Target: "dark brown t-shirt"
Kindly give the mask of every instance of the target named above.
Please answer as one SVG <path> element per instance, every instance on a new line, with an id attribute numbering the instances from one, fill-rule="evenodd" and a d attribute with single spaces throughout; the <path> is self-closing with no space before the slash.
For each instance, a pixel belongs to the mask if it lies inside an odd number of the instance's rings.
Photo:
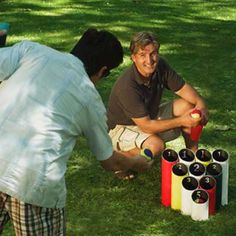
<path id="1" fill-rule="evenodd" d="M 109 129 L 113 129 L 117 124 L 122 125 L 135 125 L 131 118 L 139 118 L 144 117 L 149 115 L 152 120 L 157 116 L 160 103 L 163 91 L 165 88 L 174 92 L 175 92 L 182 88 L 185 82 L 161 57 L 156 70 L 153 74 L 148 85 L 144 83 L 142 76 L 138 71 L 135 65 L 131 65 L 115 83 L 112 89 L 109 100 L 108 105 L 108 125 Z"/>

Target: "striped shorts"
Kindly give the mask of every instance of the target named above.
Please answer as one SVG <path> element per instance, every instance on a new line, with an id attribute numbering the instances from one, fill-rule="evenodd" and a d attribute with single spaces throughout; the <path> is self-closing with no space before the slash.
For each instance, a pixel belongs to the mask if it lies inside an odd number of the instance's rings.
<path id="1" fill-rule="evenodd" d="M 16 236 L 65 236 L 65 229 L 64 208 L 60 209 L 52 208 L 46 208 L 24 203 L 4 193 L 0 192 L 0 235 L 2 234 L 3 228 L 6 223 L 10 220 L 12 221 Z"/>

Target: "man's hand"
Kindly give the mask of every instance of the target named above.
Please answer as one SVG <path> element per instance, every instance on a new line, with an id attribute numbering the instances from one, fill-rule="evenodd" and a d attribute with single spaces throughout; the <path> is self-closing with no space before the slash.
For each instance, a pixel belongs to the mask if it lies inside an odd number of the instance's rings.
<path id="1" fill-rule="evenodd" d="M 202 115 L 201 123 L 202 125 L 206 125 L 208 121 L 208 117 L 209 117 L 207 106 L 204 100 L 196 90 L 190 85 L 186 83 L 176 94 L 190 103 L 195 105 L 194 109 L 197 109 L 201 111 Z"/>
<path id="2" fill-rule="evenodd" d="M 196 126 L 201 123 L 202 118 L 201 117 L 195 118 L 191 116 L 191 114 L 192 110 L 191 110 L 187 112 L 182 116 L 178 118 L 182 119 L 181 120 L 182 127 L 184 127 L 191 128 Z"/>
<path id="3" fill-rule="evenodd" d="M 151 168 L 152 165 L 154 161 L 152 160 L 148 160 L 142 156 L 138 156 L 134 157 L 128 157 L 131 159 L 136 162 L 133 167 L 132 170 L 122 171 L 123 170 L 115 171 L 114 173 L 117 178 L 124 180 L 130 180 L 134 179 L 137 175 L 139 171 L 139 173 L 146 171 Z"/>
<path id="4" fill-rule="evenodd" d="M 121 153 L 117 152 L 114 151 L 112 156 L 106 160 L 100 162 L 103 168 L 108 171 L 121 171 L 125 172 L 131 170 L 135 171 L 136 172 L 142 172 L 146 171 L 151 168 L 152 164 L 153 164 L 153 160 L 150 161 L 145 158 L 146 157 L 141 156 L 137 156 L 128 158 L 122 155 Z"/>

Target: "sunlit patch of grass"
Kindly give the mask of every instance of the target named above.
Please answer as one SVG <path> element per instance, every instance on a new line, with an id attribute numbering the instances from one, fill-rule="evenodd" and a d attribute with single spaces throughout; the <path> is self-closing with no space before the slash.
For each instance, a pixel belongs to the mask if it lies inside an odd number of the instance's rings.
<path id="1" fill-rule="evenodd" d="M 8 21 L 11 25 L 7 41 L 7 46 L 25 39 L 36 41 L 47 45 L 62 51 L 69 51 L 87 28 L 92 27 L 109 30 L 115 34 L 123 44 L 125 56 L 123 63 L 111 72 L 110 76 L 97 86 L 106 106 L 113 83 L 131 63 L 129 52 L 129 46 L 131 35 L 136 32 L 146 30 L 156 32 L 161 44 L 160 55 L 166 58 L 172 67 L 201 93 L 208 103 L 210 114 L 209 123 L 204 128 L 200 142 L 200 147 L 206 148 L 211 151 L 219 147 L 226 149 L 230 155 L 229 206 L 224 207 L 214 216 L 205 222 L 194 222 L 190 218 L 160 205 L 161 187 L 161 180 L 160 160 L 157 161 L 149 172 L 141 174 L 135 180 L 127 182 L 116 179 L 112 173 L 105 172 L 88 148 L 87 143 L 83 138 L 79 138 L 68 164 L 68 170 L 66 175 L 68 194 L 66 209 L 67 215 L 67 230 L 69 236 L 80 235 L 121 235 L 129 236 L 133 235 L 198 236 L 199 232 L 203 235 L 232 235 L 235 228 L 236 201 L 234 197 L 236 193 L 236 179 L 234 175 L 236 163 L 234 156 L 236 155 L 236 116 L 235 95 L 236 88 L 235 77 L 235 69 L 236 55 L 235 50 L 236 34 L 235 29 L 236 13 L 234 0 L 215 1 L 199 0 L 146 0 L 129 1 L 125 0 L 80 0 L 51 0 L 47 1 L 33 0 L 1 0 L 0 4 L 1 12 L 1 21 Z M 178 151 L 185 146 L 182 137 L 170 142 L 166 146 Z M 3 235 L 13 235 L 13 228 L 9 226 Z M 171 94 L 165 93 L 164 99 L 172 99 Z"/>

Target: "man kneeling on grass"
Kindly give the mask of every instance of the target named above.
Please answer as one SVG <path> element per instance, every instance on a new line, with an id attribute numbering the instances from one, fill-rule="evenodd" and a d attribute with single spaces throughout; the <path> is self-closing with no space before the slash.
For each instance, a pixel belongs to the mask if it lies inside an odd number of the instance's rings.
<path id="1" fill-rule="evenodd" d="M 109 100 L 108 109 L 108 118 L 109 134 L 112 139 L 114 149 L 123 153 L 128 157 L 137 155 L 141 149 L 147 148 L 151 150 L 154 156 L 158 156 L 165 147 L 165 143 L 178 137 L 182 133 L 187 148 L 197 151 L 198 146 L 198 142 L 192 141 L 190 137 L 190 133 L 191 127 L 194 127 L 200 123 L 204 125 L 208 122 L 208 110 L 206 104 L 198 92 L 174 71 L 163 58 L 159 56 L 159 50 L 160 46 L 154 34 L 149 32 L 138 32 L 132 39 L 130 44 L 131 58 L 133 63 L 121 76 L 114 84 Z M 172 101 L 161 104 L 162 94 L 165 89 L 169 90 L 180 97 Z M 191 113 L 195 109 L 201 109 L 202 117 L 197 119 L 191 118 Z M 122 175 L 126 176 L 127 172 Z"/>

